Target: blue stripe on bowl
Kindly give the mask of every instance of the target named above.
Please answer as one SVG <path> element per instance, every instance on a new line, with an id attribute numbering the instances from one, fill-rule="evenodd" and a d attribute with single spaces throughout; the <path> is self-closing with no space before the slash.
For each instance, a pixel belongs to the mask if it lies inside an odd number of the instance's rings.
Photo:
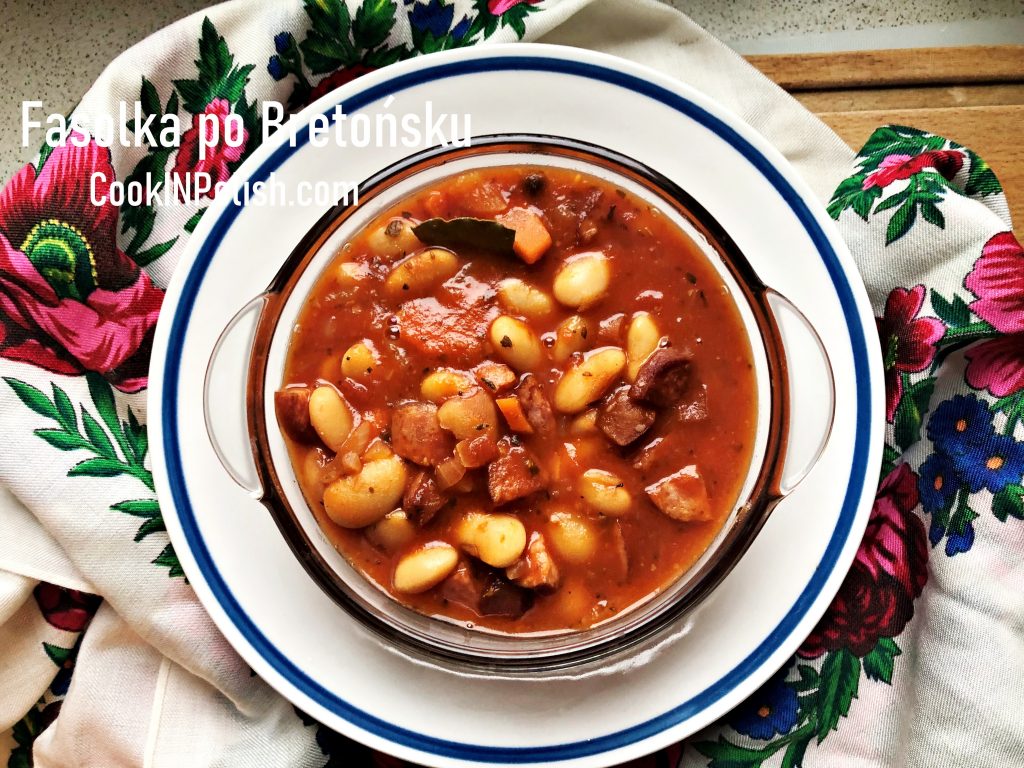
<path id="1" fill-rule="evenodd" d="M 212 559 L 198 528 L 181 466 L 176 407 L 181 358 L 172 351 L 181 348 L 199 287 L 222 239 L 242 209 L 234 202 L 225 209 L 211 228 L 184 283 L 169 333 L 162 402 L 165 458 L 172 497 L 187 543 L 206 583 L 227 616 L 253 649 L 291 685 L 326 709 L 362 729 L 395 744 L 444 757 L 490 763 L 525 763 L 567 760 L 618 749 L 653 736 L 701 712 L 721 698 L 763 664 L 795 628 L 821 592 L 850 533 L 864 490 L 863 483 L 868 467 L 872 406 L 868 351 L 854 294 L 831 244 L 806 203 L 768 159 L 725 122 L 679 94 L 631 75 L 607 67 L 539 55 L 527 56 L 504 55 L 429 66 L 366 89 L 343 101 L 349 114 L 391 94 L 429 82 L 457 76 L 501 70 L 554 72 L 606 82 L 647 96 L 691 118 L 722 138 L 759 170 L 791 208 L 820 252 L 847 319 L 854 360 L 857 402 L 856 433 L 851 470 L 837 525 L 811 580 L 786 616 L 749 656 L 707 689 L 663 714 L 635 726 L 586 741 L 539 747 L 498 747 L 444 740 L 407 730 L 367 714 L 306 674 L 271 644 L 236 601 Z M 262 181 L 308 141 L 308 132 L 301 131 L 296 148 L 283 143 L 250 175 L 251 182 Z M 323 114 L 332 121 L 334 104 Z"/>

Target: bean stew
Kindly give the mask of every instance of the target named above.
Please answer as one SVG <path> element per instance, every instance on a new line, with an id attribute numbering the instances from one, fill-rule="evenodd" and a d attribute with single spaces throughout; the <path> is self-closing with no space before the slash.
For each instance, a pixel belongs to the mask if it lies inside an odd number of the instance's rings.
<path id="1" fill-rule="evenodd" d="M 755 375 L 747 332 L 730 291 L 700 248 L 663 212 L 607 181 L 571 169 L 507 166 L 449 176 L 422 189 L 387 211 L 342 247 L 309 294 L 291 337 L 282 385 L 275 396 L 276 411 L 300 486 L 326 535 L 355 568 L 403 604 L 427 614 L 506 633 L 585 629 L 616 615 L 671 584 L 705 552 L 736 504 L 750 465 L 757 419 Z"/>

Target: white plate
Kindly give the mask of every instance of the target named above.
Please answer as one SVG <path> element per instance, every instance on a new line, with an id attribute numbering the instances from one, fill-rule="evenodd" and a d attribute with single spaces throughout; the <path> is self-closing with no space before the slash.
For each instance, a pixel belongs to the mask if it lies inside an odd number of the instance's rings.
<path id="1" fill-rule="evenodd" d="M 253 669 L 292 702 L 330 727 L 382 751 L 432 766 L 499 764 L 606 766 L 645 754 L 685 737 L 730 711 L 780 667 L 814 626 L 841 583 L 865 528 L 879 468 L 883 426 L 881 362 L 872 343 L 874 320 L 854 264 L 818 201 L 781 156 L 751 129 L 699 92 L 636 64 L 583 50 L 538 45 L 479 47 L 412 60 L 363 77 L 321 99 L 292 120 L 293 131 L 343 102 L 346 114 L 419 112 L 431 100 L 435 114 L 471 112 L 473 134 L 544 133 L 595 143 L 643 162 L 683 187 L 724 227 L 764 281 L 800 306 L 824 341 L 835 372 L 836 416 L 830 442 L 812 473 L 779 506 L 739 565 L 687 621 L 686 635 L 644 665 L 619 675 L 568 681 L 469 679 L 413 663 L 382 647 L 311 582 L 260 503 L 236 485 L 214 455 L 202 417 L 205 370 L 218 335 L 238 309 L 266 288 L 282 263 L 327 207 L 242 207 L 231 199 L 241 183 L 274 177 L 290 189 L 303 180 L 364 179 L 412 152 L 407 148 L 310 147 L 305 129 L 293 148 L 282 130 L 253 154 L 206 213 L 174 275 L 156 334 L 151 375 L 150 410 L 154 471 L 165 521 L 184 570 L 214 621 Z M 244 436 L 243 391 L 218 394 L 218 429 L 227 423 Z"/>

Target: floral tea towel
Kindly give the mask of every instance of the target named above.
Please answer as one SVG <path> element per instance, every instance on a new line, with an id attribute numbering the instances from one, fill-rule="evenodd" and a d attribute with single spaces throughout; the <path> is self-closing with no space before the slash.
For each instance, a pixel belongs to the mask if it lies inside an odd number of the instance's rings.
<path id="1" fill-rule="evenodd" d="M 91 174 L 160 184 L 204 172 L 227 179 L 260 143 L 260 103 L 276 99 L 293 109 L 366 72 L 415 55 L 473 44 L 524 39 L 580 45 L 624 55 L 674 74 L 726 103 L 780 148 L 829 205 L 866 279 L 877 315 L 888 384 L 886 461 L 872 518 L 857 560 L 831 609 L 795 658 L 744 705 L 711 730 L 643 762 L 653 766 L 899 766 L 1024 764 L 1018 712 L 1024 685 L 1024 486 L 1023 427 L 1024 254 L 1010 232 L 1005 204 L 992 171 L 969 150 L 908 128 L 880 128 L 856 159 L 824 125 L 685 17 L 657 3 L 626 0 L 311 0 L 301 3 L 235 1 L 177 23 L 119 57 L 75 109 L 86 129 L 80 145 L 46 149 L 0 191 L 0 408 L 8 444 L 0 456 L 0 592 L 0 756 L 10 766 L 140 765 L 319 766 L 397 765 L 311 721 L 255 677 L 213 626 L 187 583 L 166 535 L 149 465 L 144 393 L 152 334 L 167 279 L 207 205 L 93 205 L 86 195 Z M 118 102 L 138 99 L 149 114 L 177 113 L 188 129 L 179 148 L 155 142 L 131 149 L 100 147 L 91 132 Z M 218 145 L 201 157 L 195 135 L 200 118 L 223 122 L 237 114 L 246 128 L 241 146 Z"/>

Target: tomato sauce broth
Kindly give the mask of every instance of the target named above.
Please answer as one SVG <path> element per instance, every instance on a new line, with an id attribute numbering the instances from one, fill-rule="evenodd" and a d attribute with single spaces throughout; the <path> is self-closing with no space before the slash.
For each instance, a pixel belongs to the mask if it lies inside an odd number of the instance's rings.
<path id="1" fill-rule="evenodd" d="M 700 248 L 660 211 L 605 180 L 570 170 L 516 166 L 491 168 L 438 181 L 385 212 L 341 249 L 315 285 L 293 331 L 282 386 L 333 386 L 349 406 L 357 423 L 369 422 L 384 454 L 393 440 L 391 414 L 403 401 L 423 401 L 423 377 L 446 367 L 471 375 L 475 365 L 500 359 L 487 331 L 497 317 L 509 313 L 498 298 L 500 282 L 514 276 L 548 293 L 568 258 L 590 252 L 602 253 L 612 278 L 602 297 L 590 306 L 568 307 L 556 302 L 543 318 L 522 318 L 550 352 L 557 326 L 574 315 L 584 318 L 587 348 L 627 347 L 631 318 L 646 311 L 660 332 L 659 347 L 688 350 L 689 377 L 684 398 L 670 408 L 658 410 L 654 424 L 634 443 L 621 448 L 599 433 L 581 433 L 574 416 L 555 412 L 553 433 L 514 434 L 499 416 L 500 433 L 509 445 L 522 446 L 534 456 L 546 483 L 542 490 L 504 504 L 497 511 L 520 519 L 528 538 L 536 531 L 552 542 L 552 518 L 579 521 L 586 530 L 588 557 L 549 546 L 559 574 L 557 587 L 530 590 L 522 612 L 487 616 L 452 598 L 444 584 L 411 594 L 394 588 L 396 562 L 429 542 L 451 542 L 461 562 L 474 559 L 459 544 L 459 527 L 467 510 L 495 511 L 484 468 L 468 470 L 460 489 L 430 521 L 384 547 L 363 528 L 344 527 L 333 522 L 324 507 L 325 470 L 334 454 L 320 442 L 299 440 L 284 429 L 290 453 L 302 490 L 327 536 L 353 566 L 404 604 L 424 613 L 506 632 L 581 629 L 608 618 L 670 584 L 702 555 L 735 505 L 751 461 L 756 423 L 756 388 L 750 344 L 733 297 Z M 550 235 L 551 244 L 535 264 L 469 246 L 454 248 L 459 271 L 425 293 L 409 285 L 397 299 L 385 289 L 385 281 L 409 249 L 394 253 L 398 241 L 412 242 L 406 230 L 391 244 L 380 235 L 392 223 L 468 217 L 494 219 L 517 207 L 535 211 Z M 707 519 L 682 522 L 662 512 L 644 489 L 685 466 L 696 466 L 707 492 Z M 617 477 L 631 500 L 628 512 L 613 517 L 595 512 L 579 494 L 580 474 L 595 468 Z M 580 362 L 580 352 L 564 365 L 547 358 L 533 373 L 550 401 L 567 367 Z M 341 358 L 360 340 L 376 355 L 356 377 L 345 375 Z"/>

